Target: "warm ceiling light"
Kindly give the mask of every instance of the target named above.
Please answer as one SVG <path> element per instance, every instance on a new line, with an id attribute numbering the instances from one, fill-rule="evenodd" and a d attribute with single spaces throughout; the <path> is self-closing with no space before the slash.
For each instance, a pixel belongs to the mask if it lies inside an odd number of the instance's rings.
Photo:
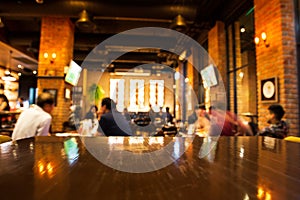
<path id="1" fill-rule="evenodd" d="M 170 27 L 171 28 L 180 32 L 182 32 L 186 30 L 187 26 L 187 24 L 185 20 L 182 16 L 182 14 L 181 16 L 180 14 L 176 16 L 172 23 Z"/>
<path id="2" fill-rule="evenodd" d="M 16 81 L 16 78 L 10 74 L 9 75 L 3 76 L 2 79 L 4 81 Z"/>
<path id="3" fill-rule="evenodd" d="M 37 3 L 42 4 L 43 4 L 43 0 L 36 0 Z"/>
<path id="4" fill-rule="evenodd" d="M 34 69 L 33 74 L 37 74 L 37 71 L 35 70 Z"/>
<path id="5" fill-rule="evenodd" d="M 4 75 L 9 75 L 10 73 L 10 72 L 7 68 L 4 73 L 6 74 Z"/>
<path id="6" fill-rule="evenodd" d="M 89 16 L 86 10 L 84 10 L 80 12 L 79 17 L 79 18 L 75 23 L 78 28 L 82 30 L 93 30 L 95 28 L 95 24 L 91 21 L 90 22 Z"/>

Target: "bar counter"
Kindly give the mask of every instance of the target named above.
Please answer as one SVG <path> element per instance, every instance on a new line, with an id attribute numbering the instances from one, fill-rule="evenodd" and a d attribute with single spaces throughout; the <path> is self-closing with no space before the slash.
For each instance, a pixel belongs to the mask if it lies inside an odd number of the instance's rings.
<path id="1" fill-rule="evenodd" d="M 50 137 L 39 137 L 21 140 L 15 144 L 8 142 L 0 145 L 0 199 L 137 199 L 228 199 L 232 200 L 265 199 L 300 199 L 300 143 L 297 143 L 265 137 L 252 136 L 246 137 L 234 137 L 204 138 L 196 136 L 192 138 L 178 137 L 135 138 L 127 137 L 101 137 L 89 138 L 48 136 Z M 162 150 L 170 157 L 165 160 L 161 156 Z M 170 164 L 164 162 L 170 158 L 174 159 Z M 142 158 L 143 154 L 148 156 Z"/>

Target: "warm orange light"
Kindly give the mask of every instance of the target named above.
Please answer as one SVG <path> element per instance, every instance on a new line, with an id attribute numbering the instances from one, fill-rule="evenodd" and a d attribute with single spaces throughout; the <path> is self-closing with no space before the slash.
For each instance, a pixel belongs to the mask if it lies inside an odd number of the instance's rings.
<path id="1" fill-rule="evenodd" d="M 266 192 L 265 196 L 265 200 L 271 200 L 271 194 L 268 192 Z"/>
<path id="2" fill-rule="evenodd" d="M 48 57 L 48 53 L 46 51 L 43 56 L 44 56 L 45 59 L 49 58 Z"/>
<path id="3" fill-rule="evenodd" d="M 262 32 L 261 37 L 263 41 L 266 41 L 267 37 L 265 32 Z"/>
<path id="4" fill-rule="evenodd" d="M 52 59 L 55 59 L 56 57 L 56 53 L 52 53 Z"/>
<path id="5" fill-rule="evenodd" d="M 47 170 L 49 174 L 52 174 L 53 172 L 53 168 L 50 162 L 47 164 Z"/>
<path id="6" fill-rule="evenodd" d="M 39 160 L 38 165 L 39 173 L 42 175 L 45 173 L 44 166 L 42 162 L 40 161 Z"/>
<path id="7" fill-rule="evenodd" d="M 259 187 L 257 193 L 257 195 L 258 199 L 262 199 L 264 196 L 264 191 L 262 187 Z"/>
<path id="8" fill-rule="evenodd" d="M 259 39 L 260 41 L 259 37 L 255 37 L 254 41 L 257 46 L 259 43 Z"/>

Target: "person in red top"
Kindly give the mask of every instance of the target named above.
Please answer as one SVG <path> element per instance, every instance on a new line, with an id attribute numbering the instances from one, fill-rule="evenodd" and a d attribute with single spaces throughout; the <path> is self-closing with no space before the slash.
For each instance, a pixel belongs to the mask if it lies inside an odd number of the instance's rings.
<path id="1" fill-rule="evenodd" d="M 229 111 L 225 111 L 217 109 L 213 106 L 209 107 L 209 112 L 211 116 L 211 126 L 210 135 L 215 136 L 220 134 L 222 136 L 229 136 L 248 135 L 252 135 L 252 133 L 250 129 L 250 127 L 246 126 L 235 114 Z"/>

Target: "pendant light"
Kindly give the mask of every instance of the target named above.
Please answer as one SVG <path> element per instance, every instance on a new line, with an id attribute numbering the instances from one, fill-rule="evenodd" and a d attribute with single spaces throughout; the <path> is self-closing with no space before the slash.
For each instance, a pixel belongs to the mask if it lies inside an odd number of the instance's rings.
<path id="1" fill-rule="evenodd" d="M 179 14 L 179 15 L 176 16 L 173 21 L 170 27 L 171 28 L 180 32 L 184 32 L 187 28 L 187 24 L 183 16 Z"/>
<path id="2" fill-rule="evenodd" d="M 82 10 L 79 15 L 79 18 L 75 23 L 78 28 L 83 31 L 89 31 L 95 29 L 95 27 L 96 27 L 94 23 L 90 20 L 89 15 L 86 10 Z"/>
<path id="3" fill-rule="evenodd" d="M 2 78 L 2 80 L 7 81 L 16 81 L 16 78 L 15 77 L 11 75 L 10 67 L 11 63 L 11 57 L 12 51 L 10 51 L 9 56 L 9 61 L 7 65 L 7 69 L 5 70 L 5 74 Z"/>

